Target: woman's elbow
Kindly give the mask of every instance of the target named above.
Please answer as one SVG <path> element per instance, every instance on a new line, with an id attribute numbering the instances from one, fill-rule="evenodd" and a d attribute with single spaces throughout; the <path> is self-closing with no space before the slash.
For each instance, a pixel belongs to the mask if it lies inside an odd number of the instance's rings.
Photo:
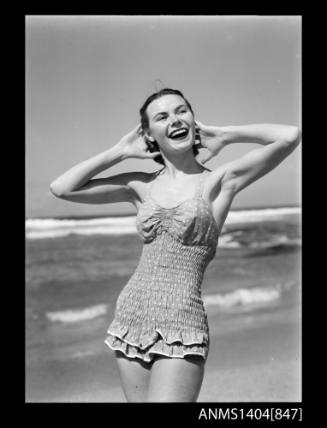
<path id="1" fill-rule="evenodd" d="M 289 144 L 297 146 L 300 143 L 302 136 L 301 130 L 298 127 L 294 126 L 290 126 L 290 128 L 286 139 Z"/>
<path id="2" fill-rule="evenodd" d="M 61 188 L 55 181 L 50 184 L 50 191 L 54 196 L 58 198 L 62 198 L 64 196 L 64 192 L 62 188 Z"/>

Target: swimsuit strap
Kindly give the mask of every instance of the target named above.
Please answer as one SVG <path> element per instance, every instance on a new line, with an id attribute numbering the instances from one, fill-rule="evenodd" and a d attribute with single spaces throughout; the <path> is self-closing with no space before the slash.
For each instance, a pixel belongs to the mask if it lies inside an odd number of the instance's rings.
<path id="1" fill-rule="evenodd" d="M 203 192 L 203 190 L 205 179 L 207 175 L 208 171 L 206 170 L 205 169 L 201 176 L 199 180 L 199 182 L 197 186 L 196 192 L 194 197 L 201 197 Z"/>

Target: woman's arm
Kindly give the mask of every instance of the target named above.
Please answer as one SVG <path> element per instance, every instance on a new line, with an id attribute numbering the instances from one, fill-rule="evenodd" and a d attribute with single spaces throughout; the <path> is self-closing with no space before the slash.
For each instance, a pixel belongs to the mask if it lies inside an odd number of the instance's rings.
<path id="1" fill-rule="evenodd" d="M 300 130 L 294 126 L 271 124 L 259 124 L 239 126 L 215 127 L 209 127 L 199 124 L 200 132 L 202 126 L 202 132 L 207 138 L 203 144 L 211 153 L 207 156 L 206 161 L 218 153 L 221 149 L 227 145 L 235 143 L 257 143 L 264 146 L 264 147 L 253 150 L 235 161 L 230 162 L 223 166 L 224 171 L 219 172 L 221 178 L 220 183 L 221 187 L 227 187 L 235 194 L 273 169 L 283 161 L 297 146 L 300 142 L 301 138 Z"/>
<path id="2" fill-rule="evenodd" d="M 225 145 L 234 143 L 249 142 L 257 143 L 265 147 L 255 149 L 238 159 L 228 164 L 226 171 L 222 180 L 222 185 L 227 185 L 231 187 L 235 194 L 250 184 L 263 176 L 279 165 L 285 158 L 291 154 L 300 142 L 301 138 L 300 130 L 294 126 L 267 124 L 257 124 L 259 125 L 231 126 L 225 129 Z"/>
<path id="3" fill-rule="evenodd" d="M 134 190 L 129 186 L 129 182 L 139 179 L 143 173 L 137 172 L 124 173 L 106 178 L 91 179 L 96 175 L 123 160 L 131 157 L 142 158 L 152 158 L 158 155 L 158 152 L 150 153 L 143 139 L 140 134 L 140 126 L 137 126 L 113 147 L 93 157 L 78 164 L 60 176 L 50 184 L 50 190 L 56 197 L 74 202 L 94 204 L 121 202 L 127 202 L 132 201 L 135 197 Z"/>
<path id="4" fill-rule="evenodd" d="M 53 194 L 58 197 L 62 197 L 81 188 L 93 177 L 99 173 L 125 159 L 125 155 L 119 146 L 115 146 L 91 158 L 80 163 L 73 167 L 53 181 L 50 186 L 50 189 Z"/>

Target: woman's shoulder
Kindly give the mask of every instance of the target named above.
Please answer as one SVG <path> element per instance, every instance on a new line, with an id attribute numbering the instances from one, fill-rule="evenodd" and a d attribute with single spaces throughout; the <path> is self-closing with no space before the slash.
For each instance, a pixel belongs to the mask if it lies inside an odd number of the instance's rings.
<path id="1" fill-rule="evenodd" d="M 132 188 L 135 194 L 135 205 L 138 209 L 138 204 L 142 202 L 144 199 L 146 195 L 149 183 L 150 183 L 155 180 L 156 177 L 160 171 L 161 170 L 157 170 L 152 172 L 138 171 L 133 173 L 133 176 L 131 176 L 131 180 L 129 182 L 129 187 Z"/>

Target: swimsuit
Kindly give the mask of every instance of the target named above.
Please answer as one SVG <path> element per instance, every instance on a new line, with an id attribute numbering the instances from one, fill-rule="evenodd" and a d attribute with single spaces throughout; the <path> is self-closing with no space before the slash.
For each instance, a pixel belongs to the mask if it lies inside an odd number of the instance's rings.
<path id="1" fill-rule="evenodd" d="M 201 296 L 201 286 L 206 268 L 215 255 L 218 241 L 219 231 L 208 204 L 202 197 L 203 182 L 209 171 L 200 174 L 199 182 L 194 196 L 170 208 L 164 208 L 153 199 L 150 192 L 153 179 L 146 184 L 146 193 L 136 217 L 136 229 L 144 243 L 140 260 L 135 271 L 123 289 L 118 298 L 114 318 L 108 329 L 108 336 L 105 342 L 111 349 L 121 351 L 128 357 L 141 359 L 146 362 L 151 362 L 157 354 L 175 358 L 182 358 L 188 355 L 195 355 L 207 358 L 209 347 L 209 330 L 207 317 Z M 159 174 L 160 170 L 154 173 L 154 178 Z"/>

